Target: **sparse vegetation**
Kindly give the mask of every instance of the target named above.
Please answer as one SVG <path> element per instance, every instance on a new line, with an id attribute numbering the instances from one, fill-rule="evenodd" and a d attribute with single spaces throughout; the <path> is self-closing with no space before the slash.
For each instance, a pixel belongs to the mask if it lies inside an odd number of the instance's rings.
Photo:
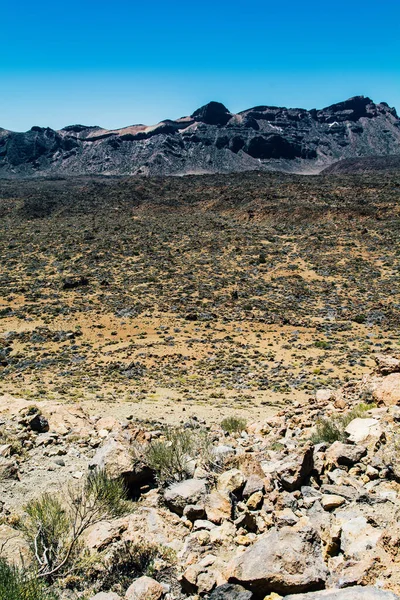
<path id="1" fill-rule="evenodd" d="M 91 525 L 108 518 L 122 515 L 126 510 L 125 500 L 126 494 L 122 481 L 109 479 L 103 471 L 97 471 L 90 474 L 82 485 L 77 487 L 70 486 L 62 497 L 46 494 L 35 500 L 29 502 L 26 507 L 26 516 L 22 521 L 20 527 L 28 540 L 33 558 L 37 565 L 37 577 L 51 580 L 73 570 L 78 560 L 79 550 L 79 543 L 82 535 Z"/>
<path id="2" fill-rule="evenodd" d="M 167 428 L 165 432 L 164 439 L 152 441 L 148 446 L 145 453 L 145 458 L 146 462 L 155 472 L 160 485 L 166 485 L 189 478 L 191 476 L 190 469 L 190 462 L 195 458 L 202 461 L 206 466 L 210 460 L 210 444 L 206 432 L 195 430 L 179 428 Z"/>
<path id="3" fill-rule="evenodd" d="M 223 419 L 221 423 L 221 426 L 224 431 L 231 434 L 234 433 L 240 433 L 246 429 L 247 424 L 246 419 L 239 417 L 234 416 L 230 416 Z"/>
<path id="4" fill-rule="evenodd" d="M 325 442 L 330 444 L 336 441 L 345 441 L 347 437 L 345 433 L 346 428 L 353 419 L 366 417 L 365 412 L 374 407 L 374 405 L 364 403 L 360 403 L 351 410 L 341 416 L 323 418 L 317 422 L 315 432 L 311 438 L 312 442 L 316 444 L 318 443 Z"/>
<path id="5" fill-rule="evenodd" d="M 132 541 L 121 542 L 107 558 L 105 562 L 105 573 L 99 573 L 95 570 L 90 575 L 98 582 L 100 577 L 101 582 L 100 586 L 102 590 L 114 590 L 123 596 L 134 578 L 146 575 L 150 577 L 155 577 L 161 572 L 172 567 L 176 561 L 176 555 L 173 550 L 161 544 L 154 543 L 146 540 L 140 540 L 136 542 Z"/>
<path id="6" fill-rule="evenodd" d="M 8 564 L 5 559 L 0 558 L 0 600 L 57 600 L 57 596 L 55 592 L 48 589 L 43 582 L 38 580 L 35 573 L 23 568 Z"/>

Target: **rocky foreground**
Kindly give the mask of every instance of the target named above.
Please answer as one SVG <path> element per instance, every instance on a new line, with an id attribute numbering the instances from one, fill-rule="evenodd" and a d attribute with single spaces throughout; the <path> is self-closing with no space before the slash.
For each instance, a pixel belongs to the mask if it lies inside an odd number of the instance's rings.
<path id="1" fill-rule="evenodd" d="M 238 172 L 254 170 L 269 171 L 277 170 L 292 173 L 318 173 L 325 167 L 339 160 L 361 156 L 388 155 L 398 154 L 400 149 L 400 122 L 395 109 L 383 102 L 376 105 L 370 98 L 358 96 L 319 110 L 265 106 L 258 106 L 233 114 L 221 103 L 211 102 L 195 111 L 192 115 L 173 120 L 167 119 L 155 125 L 133 125 L 116 130 L 107 130 L 98 126 L 72 125 L 56 131 L 47 127 L 34 126 L 27 132 L 19 133 L 0 128 L 0 176 L 9 177 L 48 175 L 75 175 L 92 174 L 115 175 L 165 175 Z"/>
<path id="2" fill-rule="evenodd" d="M 339 390 L 320 389 L 304 404 L 298 403 L 268 419 L 247 424 L 238 419 L 211 426 L 192 416 L 178 435 L 204 440 L 196 453 L 186 457 L 180 471 L 162 472 L 159 455 L 148 453 L 168 439 L 176 442 L 161 425 L 130 418 L 122 423 L 111 417 L 90 417 L 78 405 L 30 404 L 25 400 L 2 397 L 9 410 L 3 410 L 0 453 L 1 518 L 0 537 L 2 556 L 11 561 L 35 562 L 20 527 L 26 501 L 44 492 L 59 493 L 70 482 L 79 482 L 89 472 L 106 471 L 110 478 L 124 478 L 129 495 L 124 516 L 96 522 L 83 533 L 81 552 L 87 560 L 84 570 L 70 571 L 54 584 L 62 598 L 83 598 L 101 600 L 168 600 L 208 598 L 212 600 L 276 600 L 281 596 L 295 600 L 315 600 L 337 598 L 345 600 L 392 600 L 400 590 L 399 557 L 400 462 L 398 425 L 400 420 L 400 359 L 387 355 L 376 355 L 377 370 L 359 382 L 350 382 Z"/>

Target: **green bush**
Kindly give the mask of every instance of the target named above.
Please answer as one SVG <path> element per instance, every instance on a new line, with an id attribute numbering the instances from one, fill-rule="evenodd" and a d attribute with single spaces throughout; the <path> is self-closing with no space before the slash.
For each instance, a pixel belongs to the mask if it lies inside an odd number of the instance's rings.
<path id="1" fill-rule="evenodd" d="M 125 595 L 126 590 L 135 578 L 145 575 L 153 577 L 159 572 L 169 568 L 176 563 L 176 555 L 173 550 L 163 545 L 150 542 L 143 540 L 138 541 L 125 541 L 116 546 L 108 556 L 101 574 L 94 571 L 91 575 L 100 586 L 101 590 L 107 591 L 112 590 L 122 595 Z"/>
<path id="2" fill-rule="evenodd" d="M 316 425 L 316 429 L 315 433 L 311 437 L 311 441 L 315 444 L 321 443 L 323 442 L 331 444 L 337 441 L 342 441 L 345 436 L 344 433 L 344 429 L 338 418 L 323 418 L 318 421 Z"/>
<path id="3" fill-rule="evenodd" d="M 165 440 L 155 440 L 148 445 L 145 451 L 145 460 L 149 467 L 155 471 L 158 482 L 162 486 L 181 481 L 190 477 L 189 464 L 191 460 L 195 458 L 203 462 L 204 465 L 208 464 L 210 457 L 210 443 L 207 434 L 204 432 L 178 428 L 170 428 L 165 431 Z"/>
<path id="4" fill-rule="evenodd" d="M 232 416 L 230 416 L 223 419 L 221 423 L 221 426 L 224 431 L 228 433 L 239 433 L 246 429 L 247 424 L 246 420 L 243 418 Z"/>
<path id="5" fill-rule="evenodd" d="M 353 419 L 358 418 L 365 418 L 365 412 L 374 407 L 374 405 L 364 403 L 360 403 L 347 413 L 339 416 L 328 418 L 323 418 L 317 422 L 315 432 L 311 437 L 311 441 L 316 444 L 318 443 L 325 442 L 330 444 L 336 441 L 345 441 L 347 438 L 345 431 L 346 428 Z"/>
<path id="6" fill-rule="evenodd" d="M 46 587 L 43 582 L 38 580 L 35 575 L 24 569 L 8 564 L 4 559 L 0 558 L 0 600 L 57 600 L 57 595 Z"/>
<path id="7" fill-rule="evenodd" d="M 79 544 L 82 534 L 92 525 L 106 519 L 122 515 L 126 510 L 126 491 L 123 483 L 119 480 L 110 479 L 103 471 L 93 471 L 80 486 L 68 488 L 62 498 L 55 495 L 43 494 L 40 498 L 30 501 L 25 508 L 26 515 L 22 520 L 20 527 L 28 541 L 33 556 L 36 562 L 38 577 L 51 580 L 55 577 L 64 576 L 66 572 L 71 572 L 79 562 Z"/>

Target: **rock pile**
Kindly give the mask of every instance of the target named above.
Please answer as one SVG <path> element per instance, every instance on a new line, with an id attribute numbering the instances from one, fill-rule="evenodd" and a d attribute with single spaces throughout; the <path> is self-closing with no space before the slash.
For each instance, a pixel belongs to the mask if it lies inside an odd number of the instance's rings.
<path id="1" fill-rule="evenodd" d="M 207 465 L 199 455 L 188 456 L 186 479 L 162 486 L 158 485 L 154 467 L 146 464 L 146 449 L 151 442 L 164 440 L 163 428 L 140 425 L 134 421 L 120 423 L 112 419 L 91 418 L 77 410 L 56 433 L 54 414 L 35 415 L 36 420 L 46 421 L 49 429 L 34 427 L 24 411 L 6 423 L 15 428 L 16 438 L 25 444 L 25 458 L 11 441 L 0 446 L 0 460 L 2 497 L 10 499 L 34 461 L 46 456 L 61 465 L 79 448 L 79 468 L 104 469 L 113 477 L 124 477 L 136 501 L 126 516 L 97 524 L 86 533 L 84 542 L 95 563 L 100 554 L 111 572 L 114 558 L 133 544 L 149 544 L 162 549 L 150 572 L 143 573 L 122 590 L 117 577 L 112 589 L 103 589 L 100 575 L 91 582 L 92 600 L 157 600 L 161 598 L 168 600 L 208 598 L 212 600 L 273 600 L 281 596 L 301 600 L 339 599 L 392 600 L 400 589 L 399 560 L 400 461 L 398 425 L 400 421 L 400 386 L 393 387 L 390 397 L 381 395 L 381 390 L 400 374 L 400 361 L 386 356 L 377 358 L 377 371 L 369 378 L 335 392 L 319 392 L 305 405 L 295 405 L 265 421 L 249 424 L 244 430 L 229 434 L 217 426 L 205 426 L 192 418 L 185 427 L 194 436 L 205 429 L 209 443 Z M 10 501 L 3 504 L 3 516 L 10 519 L 11 505 Z M 367 387 L 370 391 L 369 403 L 365 402 Z M 70 473 L 76 477 L 76 466 L 71 466 Z"/>

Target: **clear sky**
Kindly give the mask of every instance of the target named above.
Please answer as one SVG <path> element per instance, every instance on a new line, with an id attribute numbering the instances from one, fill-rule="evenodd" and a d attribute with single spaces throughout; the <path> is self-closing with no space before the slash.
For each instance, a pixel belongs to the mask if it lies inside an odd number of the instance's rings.
<path id="1" fill-rule="evenodd" d="M 72 123 L 95 124 L 115 128 L 136 123 L 153 124 L 165 118 L 175 118 L 192 113 L 198 107 L 211 100 L 221 101 L 233 112 L 259 104 L 282 105 L 307 108 L 322 107 L 355 95 L 366 95 L 400 109 L 400 0 L 373 1 L 369 0 L 304 1 L 280 0 L 269 1 L 203 0 L 194 2 L 151 0 L 139 2 L 134 0 L 2 0 L 0 14 L 0 127 L 21 131 L 37 125 L 59 128 Z"/>

